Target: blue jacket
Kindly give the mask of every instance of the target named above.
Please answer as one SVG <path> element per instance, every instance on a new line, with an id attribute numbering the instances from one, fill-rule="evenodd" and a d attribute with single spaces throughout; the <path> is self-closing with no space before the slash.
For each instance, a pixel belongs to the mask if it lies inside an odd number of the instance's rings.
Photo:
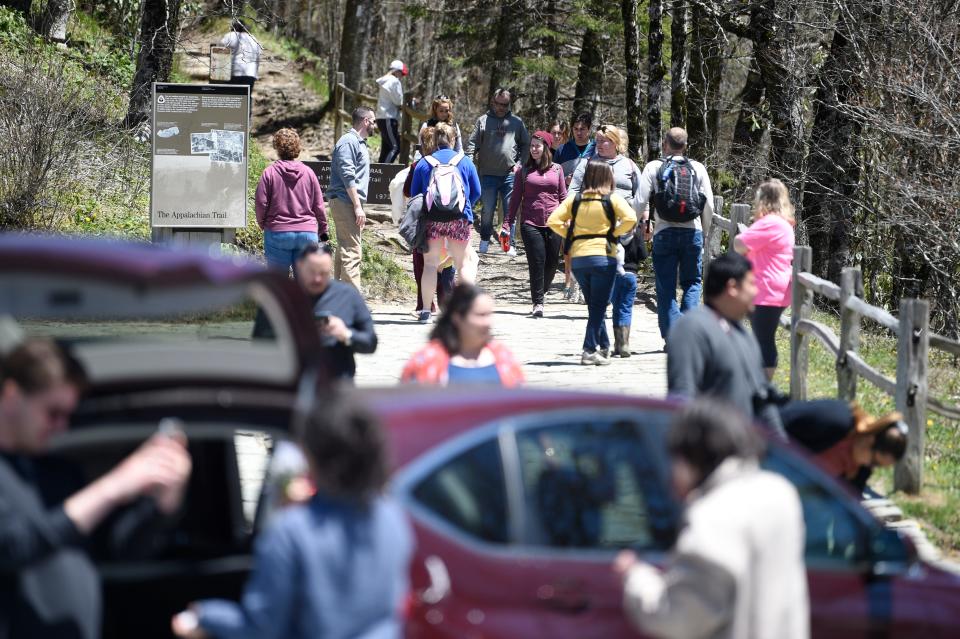
<path id="1" fill-rule="evenodd" d="M 332 154 L 330 183 L 326 193 L 328 199 L 338 199 L 350 202 L 349 197 L 346 192 L 346 188 L 356 188 L 358 197 L 361 202 L 366 202 L 368 193 L 370 174 L 370 160 L 368 147 L 365 139 L 361 138 L 355 129 L 351 129 L 337 141 Z"/>
<path id="2" fill-rule="evenodd" d="M 457 164 L 464 186 L 466 202 L 464 216 L 472 225 L 473 219 L 472 207 L 480 199 L 481 187 L 477 170 L 469 157 L 465 157 Z M 429 185 L 432 170 L 431 166 L 425 159 L 421 159 L 415 167 L 410 190 L 411 197 L 421 194 L 426 195 Z M 450 149 L 440 149 L 432 155 L 441 162 L 447 162 L 455 156 L 456 152 Z"/>
<path id="3" fill-rule="evenodd" d="M 377 499 L 367 508 L 317 495 L 306 505 L 291 507 L 277 515 L 257 541 L 252 572 L 240 603 L 220 600 L 203 601 L 197 606 L 200 625 L 208 634 L 219 639 L 400 639 L 403 633 L 402 606 L 409 589 L 409 567 L 412 551 L 412 533 L 401 507 L 389 498 Z"/>
<path id="4" fill-rule="evenodd" d="M 589 141 L 582 154 L 578 149 L 575 140 L 570 139 L 555 152 L 553 157 L 553 161 L 561 165 L 569 161 L 585 157 L 589 158 L 593 155 L 595 144 L 593 140 Z"/>

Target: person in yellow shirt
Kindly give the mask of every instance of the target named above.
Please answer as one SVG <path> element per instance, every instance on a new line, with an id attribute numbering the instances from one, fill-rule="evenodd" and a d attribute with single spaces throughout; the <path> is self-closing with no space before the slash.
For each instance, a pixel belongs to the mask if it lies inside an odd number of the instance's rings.
<path id="1" fill-rule="evenodd" d="M 568 198 L 550 215 L 547 224 L 553 231 L 567 239 L 572 269 L 586 300 L 588 308 L 588 320 L 583 345 L 581 365 L 609 365 L 610 345 L 604 318 L 616 275 L 617 237 L 631 231 L 637 222 L 636 214 L 624 198 L 614 193 L 615 185 L 613 173 L 609 165 L 602 159 L 591 159 L 586 166 L 580 193 Z"/>

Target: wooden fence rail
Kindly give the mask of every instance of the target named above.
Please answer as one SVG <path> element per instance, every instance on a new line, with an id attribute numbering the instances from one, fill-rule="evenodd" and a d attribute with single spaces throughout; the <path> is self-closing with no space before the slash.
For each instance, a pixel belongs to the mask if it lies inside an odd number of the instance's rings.
<path id="1" fill-rule="evenodd" d="M 863 280 L 859 268 L 850 267 L 843 270 L 840 285 L 811 274 L 812 250 L 802 245 L 794 248 L 791 314 L 781 318 L 781 325 L 790 331 L 790 395 L 797 400 L 806 400 L 810 337 L 815 338 L 836 358 L 837 398 L 852 400 L 856 398 L 858 380 L 863 379 L 894 398 L 897 410 L 903 414 L 910 432 L 906 454 L 894 471 L 894 488 L 915 495 L 921 489 L 927 410 L 951 419 L 960 420 L 960 406 L 951 405 L 929 396 L 927 374 L 929 349 L 934 348 L 956 356 L 960 354 L 960 342 L 929 332 L 929 304 L 926 300 L 901 299 L 898 318 L 881 308 L 868 304 L 863 298 Z M 896 378 L 891 379 L 865 361 L 859 354 L 861 322 L 865 317 L 898 336 Z M 711 259 L 722 252 L 722 231 L 727 233 L 727 250 L 733 250 L 734 237 L 742 231 L 750 216 L 750 206 L 743 204 L 732 204 L 729 218 L 722 217 L 723 199 L 716 197 L 713 217 L 704 228 L 704 274 Z M 839 304 L 841 325 L 839 337 L 830 327 L 811 318 L 815 294 Z"/>
<path id="2" fill-rule="evenodd" d="M 345 109 L 346 97 L 349 96 L 354 106 L 361 104 L 367 104 L 375 109 L 378 102 L 377 98 L 352 89 L 345 85 L 345 74 L 337 71 L 333 97 L 335 110 L 334 133 L 334 144 L 342 136 L 344 124 L 350 125 L 352 120 L 352 114 Z M 405 164 L 409 161 L 411 149 L 418 143 L 419 123 L 429 119 L 429 114 L 415 109 L 409 101 L 402 107 L 401 130 L 401 144 L 398 159 L 401 164 Z M 413 121 L 417 120 L 416 134 L 414 133 Z"/>

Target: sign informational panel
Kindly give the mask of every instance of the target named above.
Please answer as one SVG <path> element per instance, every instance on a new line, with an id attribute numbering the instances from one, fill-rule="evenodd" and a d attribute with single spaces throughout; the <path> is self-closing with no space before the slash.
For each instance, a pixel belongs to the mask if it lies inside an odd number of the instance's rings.
<path id="1" fill-rule="evenodd" d="M 151 195 L 151 222 L 153 227 L 194 227 L 233 228 L 246 227 L 249 87 L 244 85 L 216 85 L 153 83 L 153 141 Z"/>
<path id="2" fill-rule="evenodd" d="M 229 82 L 232 75 L 232 51 L 229 47 L 225 47 L 214 45 L 210 45 L 210 82 Z"/>
<path id="3" fill-rule="evenodd" d="M 389 183 L 406 166 L 399 164 L 388 164 L 372 163 L 370 169 L 370 181 L 367 200 L 367 204 L 390 206 Z M 308 166 L 317 174 L 320 185 L 326 195 L 330 181 L 331 161 L 306 161 L 303 163 Z"/>

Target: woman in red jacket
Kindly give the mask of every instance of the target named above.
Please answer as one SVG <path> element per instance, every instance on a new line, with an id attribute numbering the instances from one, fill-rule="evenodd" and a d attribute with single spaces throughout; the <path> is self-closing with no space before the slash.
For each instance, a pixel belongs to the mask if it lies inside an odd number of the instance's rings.
<path id="1" fill-rule="evenodd" d="M 403 371 L 401 381 L 445 386 L 453 384 L 490 384 L 510 387 L 522 384 L 524 380 L 522 368 L 507 347 L 492 339 L 491 328 L 493 312 L 493 299 L 473 284 L 460 284 L 454 290 L 430 335 L 430 342 L 410 358 Z"/>

